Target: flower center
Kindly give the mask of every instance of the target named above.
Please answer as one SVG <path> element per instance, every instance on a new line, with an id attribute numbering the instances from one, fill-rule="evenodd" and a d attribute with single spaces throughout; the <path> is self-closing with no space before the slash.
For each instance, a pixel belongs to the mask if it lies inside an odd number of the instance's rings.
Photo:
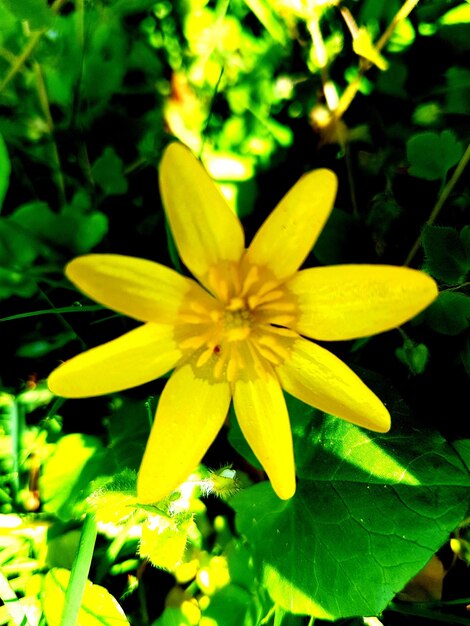
<path id="1" fill-rule="evenodd" d="M 280 284 L 267 269 L 254 266 L 242 269 L 239 264 L 227 263 L 213 268 L 209 275 L 209 285 L 214 296 L 199 288 L 189 293 L 180 312 L 175 338 L 184 355 L 182 361 L 192 363 L 197 375 L 213 381 L 247 379 L 266 375 L 268 369 L 279 364 L 289 356 L 290 347 L 298 334 L 288 328 L 297 318 L 297 300 L 284 285 Z"/>

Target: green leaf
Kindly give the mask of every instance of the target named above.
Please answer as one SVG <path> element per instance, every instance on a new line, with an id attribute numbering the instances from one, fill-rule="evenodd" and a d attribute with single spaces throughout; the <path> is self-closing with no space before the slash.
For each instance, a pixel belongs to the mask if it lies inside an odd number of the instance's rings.
<path id="1" fill-rule="evenodd" d="M 48 5 L 47 0 L 22 0 L 19 2 L 16 0 L 1 0 L 4 5 L 20 21 L 28 21 L 32 29 L 39 29 L 44 28 L 50 25 L 53 18 L 53 14 Z"/>
<path id="2" fill-rule="evenodd" d="M 409 368 L 410 372 L 415 375 L 423 373 L 426 367 L 429 356 L 429 351 L 426 345 L 421 343 L 417 344 L 406 337 L 402 347 L 396 349 L 395 354 L 400 361 Z"/>
<path id="3" fill-rule="evenodd" d="M 467 68 L 459 67 L 450 67 L 446 73 L 446 90 L 445 88 L 446 101 L 445 108 L 447 113 L 462 115 L 469 115 L 468 103 L 470 100 L 470 72 Z"/>
<path id="4" fill-rule="evenodd" d="M 124 174 L 124 168 L 122 160 L 118 157 L 113 148 L 108 146 L 103 153 L 94 163 L 92 167 L 92 175 L 95 182 L 102 188 L 106 195 L 120 195 L 126 193 L 128 188 L 128 184 Z"/>
<path id="5" fill-rule="evenodd" d="M 470 478 L 459 457 L 438 433 L 422 432 L 418 440 L 415 430 L 398 428 L 395 410 L 394 428 L 390 434 L 382 435 L 371 433 L 332 417 L 317 422 L 309 440 L 304 440 L 303 445 L 310 448 L 310 460 L 298 470 L 298 489 L 293 499 L 284 502 L 277 498 L 268 483 L 259 484 L 239 494 L 230 502 L 237 514 L 236 523 L 239 530 L 248 538 L 261 579 L 274 601 L 292 612 L 309 614 L 319 618 L 332 619 L 357 615 L 378 615 L 394 596 L 426 563 L 447 538 L 449 534 L 468 514 L 468 493 Z"/>
<path id="6" fill-rule="evenodd" d="M 463 154 L 464 150 L 463 146 L 456 138 L 453 132 L 449 130 L 445 130 L 439 134 L 429 131 L 416 134 L 411 137 L 407 143 L 407 158 L 410 165 L 409 172 L 411 175 L 428 180 L 443 180 L 447 174 L 448 170 L 458 163 Z"/>
<path id="7" fill-rule="evenodd" d="M 46 242 L 57 248 L 67 248 L 74 254 L 83 254 L 89 251 L 99 243 L 105 235 L 108 229 L 108 219 L 103 213 L 96 211 L 85 213 L 78 211 L 76 205 L 65 206 L 60 214 L 55 213 L 43 202 L 33 202 L 21 206 L 15 212 L 10 219 L 38 242 Z"/>
<path id="8" fill-rule="evenodd" d="M 8 188 L 9 183 L 9 179 L 11 171 L 11 165 L 9 156 L 6 145 L 4 141 L 2 136 L 0 134 L 0 211 Z"/>
<path id="9" fill-rule="evenodd" d="M 44 511 L 56 514 L 60 519 L 69 520 L 84 510 L 85 500 L 92 488 L 91 481 L 100 475 L 105 475 L 113 472 L 115 467 L 111 464 L 109 454 L 96 437 L 82 434 L 72 434 L 62 437 L 57 443 L 53 454 L 46 462 L 40 481 L 40 486 Z"/>
<path id="10" fill-rule="evenodd" d="M 122 609 L 114 597 L 103 587 L 87 581 L 81 607 L 78 616 L 77 624 L 81 626 L 123 626 L 130 625 Z M 70 571 L 60 568 L 55 568 L 46 573 L 42 600 L 43 608 L 48 626 L 60 626 L 62 612 L 64 605 L 65 592 L 69 583 Z"/>
<path id="11" fill-rule="evenodd" d="M 245 623 L 245 617 L 252 601 L 252 594 L 248 591 L 235 585 L 231 584 L 215 592 L 211 597 L 210 605 L 203 613 L 203 620 L 210 620 L 209 624 L 216 624 L 222 626 L 243 626 Z"/>
<path id="12" fill-rule="evenodd" d="M 468 244 L 470 227 L 463 229 L 461 238 L 455 229 L 451 227 L 442 227 L 430 225 L 425 225 L 422 234 L 422 241 L 426 257 L 426 267 L 431 275 L 439 280 L 451 285 L 460 284 L 465 281 L 467 274 L 470 269 L 470 248 Z"/>
<path id="13" fill-rule="evenodd" d="M 138 470 L 142 459 L 142 453 L 149 435 L 151 422 L 156 408 L 150 404 L 150 400 L 146 402 L 122 398 L 113 400 L 112 415 L 109 421 L 109 429 L 110 445 L 117 467 Z"/>
<path id="14" fill-rule="evenodd" d="M 470 319 L 470 298 L 461 293 L 449 292 L 441 292 L 438 297 L 423 314 L 425 320 L 429 327 L 435 331 L 445 335 L 456 335 L 462 332 L 468 328 Z"/>
<path id="15" fill-rule="evenodd" d="M 182 609 L 183 608 L 168 606 L 164 611 L 158 619 L 152 623 L 152 626 L 192 626 L 193 622 L 186 616 Z"/>

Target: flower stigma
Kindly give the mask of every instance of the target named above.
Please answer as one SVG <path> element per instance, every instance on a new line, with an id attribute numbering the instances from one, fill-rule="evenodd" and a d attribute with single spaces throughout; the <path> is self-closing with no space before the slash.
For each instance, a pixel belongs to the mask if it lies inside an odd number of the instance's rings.
<path id="1" fill-rule="evenodd" d="M 291 346 L 297 335 L 286 328 L 294 322 L 298 315 L 296 298 L 267 268 L 242 262 L 223 262 L 210 269 L 208 283 L 212 293 L 196 288 L 187 296 L 178 315 L 180 323 L 175 326 L 175 340 L 183 355 L 180 364 L 191 362 L 195 375 L 211 382 L 246 380 L 254 377 L 265 378 L 267 362 L 275 367 L 289 356 Z"/>

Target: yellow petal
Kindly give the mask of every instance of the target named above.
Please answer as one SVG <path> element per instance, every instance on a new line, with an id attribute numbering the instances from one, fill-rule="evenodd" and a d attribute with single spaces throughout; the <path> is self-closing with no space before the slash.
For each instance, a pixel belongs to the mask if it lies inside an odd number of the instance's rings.
<path id="1" fill-rule="evenodd" d="M 195 282 L 162 265 L 148 260 L 114 254 L 91 254 L 79 257 L 71 261 L 66 268 L 66 276 L 86 295 L 107 307 L 141 321 L 151 321 L 172 324 L 184 298 L 191 290 L 203 291 Z"/>
<path id="2" fill-rule="evenodd" d="M 390 429 L 390 415 L 381 401 L 358 377 L 347 365 L 327 350 L 307 340 L 300 338 L 294 343 L 290 358 L 281 365 L 275 368 L 284 389 L 292 395 L 318 409 L 374 431 L 385 432 Z"/>
<path id="3" fill-rule="evenodd" d="M 435 281 L 423 272 L 402 267 L 374 265 L 341 265 L 309 269 L 299 272 L 286 285 L 298 298 L 300 313 L 298 320 L 292 327 L 300 333 L 318 340 L 343 340 L 367 336 L 389 330 L 399 326 L 412 318 L 424 309 L 437 297 L 438 291 Z"/>
<path id="4" fill-rule="evenodd" d="M 289 499 L 294 495 L 296 487 L 292 437 L 288 413 L 283 394 L 277 378 L 272 374 L 265 377 L 260 377 L 245 381 L 240 380 L 235 383 L 234 396 L 234 407 L 240 427 L 245 438 L 266 472 L 277 495 L 282 499 Z"/>
<path id="5" fill-rule="evenodd" d="M 228 383 L 211 383 L 195 376 L 192 366 L 188 364 L 175 371 L 166 385 L 160 398 L 155 419 L 139 471 L 137 487 L 138 500 L 142 503 L 153 503 L 165 498 L 183 482 L 200 462 L 222 426 L 228 411 L 231 395 Z"/>
<path id="6" fill-rule="evenodd" d="M 139 327 L 114 340 L 80 354 L 62 364 L 51 373 L 48 380 L 49 389 L 56 395 L 71 398 L 80 398 L 101 395 L 118 391 L 140 385 L 160 377 L 174 367 L 181 355 L 173 338 L 173 328 L 168 325 L 161 325 L 149 323 Z"/>
<path id="7" fill-rule="evenodd" d="M 244 249 L 244 233 L 239 221 L 220 193 L 202 165 L 186 147 L 178 143 L 172 143 L 166 148 L 160 166 L 160 188 L 164 207 L 181 259 L 194 275 L 209 287 L 207 276 L 209 269 L 215 266 L 221 261 L 239 261 Z"/>
<path id="8" fill-rule="evenodd" d="M 247 251 L 247 260 L 253 264 L 269 267 L 278 279 L 284 279 L 296 272 L 311 250 L 332 210 L 337 188 L 337 180 L 335 174 L 329 170 L 319 169 L 305 174 L 291 189 L 284 197 L 259 229 Z"/>

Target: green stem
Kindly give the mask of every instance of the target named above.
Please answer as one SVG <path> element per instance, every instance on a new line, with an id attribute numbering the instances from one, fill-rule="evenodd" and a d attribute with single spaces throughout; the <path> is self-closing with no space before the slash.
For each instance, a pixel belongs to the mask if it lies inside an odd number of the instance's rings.
<path id="1" fill-rule="evenodd" d="M 9 316 L 8 317 L 0 318 L 0 322 L 10 321 L 24 318 L 50 314 L 76 313 L 97 311 L 101 310 L 105 310 L 105 307 L 98 305 L 89 305 L 87 306 L 73 306 L 42 310 L 33 311 Z"/>
<path id="2" fill-rule="evenodd" d="M 11 587 L 7 579 L 0 570 L 0 597 L 12 619 L 15 626 L 31 626 L 26 614 L 14 591 Z"/>
<path id="3" fill-rule="evenodd" d="M 60 622 L 60 626 L 76 626 L 79 612 L 88 577 L 94 549 L 97 533 L 97 527 L 93 515 L 87 515 L 84 521 L 78 551 L 73 564 L 70 578 L 65 595 L 64 605 Z"/>
<path id="4" fill-rule="evenodd" d="M 437 218 L 444 205 L 464 171 L 470 159 L 470 143 L 457 166 L 453 174 L 443 189 L 426 223 L 428 225 L 432 225 Z M 408 267 L 421 246 L 422 233 L 421 232 L 403 264 Z"/>

